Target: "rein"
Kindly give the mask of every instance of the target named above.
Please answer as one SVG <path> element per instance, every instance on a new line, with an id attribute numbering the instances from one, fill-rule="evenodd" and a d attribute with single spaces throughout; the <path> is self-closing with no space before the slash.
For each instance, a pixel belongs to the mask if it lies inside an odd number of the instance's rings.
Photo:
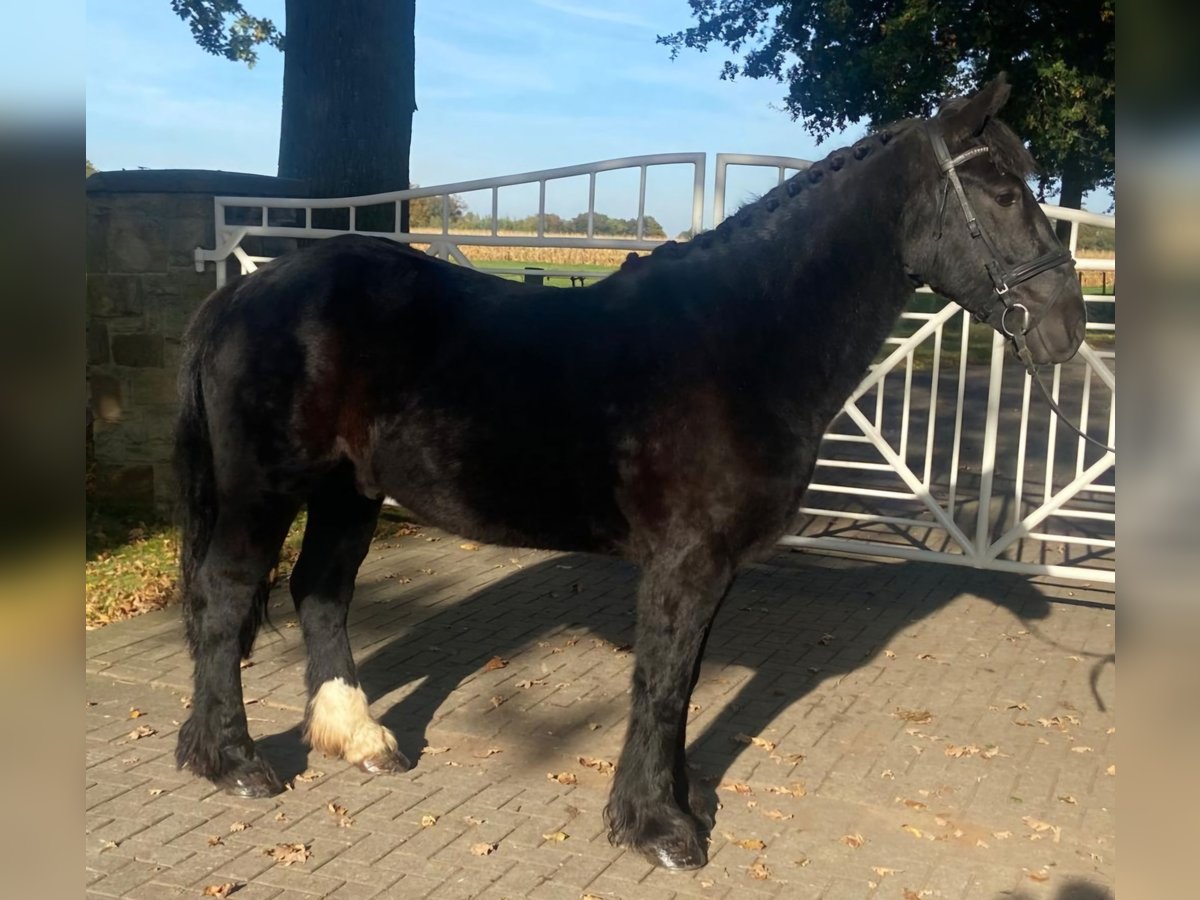
<path id="1" fill-rule="evenodd" d="M 941 240 L 946 202 L 952 187 L 959 202 L 971 238 L 980 240 L 986 249 L 989 258 L 984 267 L 991 281 L 998 301 L 1004 308 L 999 321 L 1000 330 L 1013 341 L 1020 359 L 1038 387 L 1044 399 L 1059 419 L 1083 439 L 1108 452 L 1115 454 L 1115 449 L 1088 435 L 1065 416 L 1046 388 L 1034 363 L 1025 338 L 1031 323 L 1031 314 L 1024 304 L 1012 301 L 1007 295 L 1011 288 L 1059 266 L 1076 264 L 1071 254 L 1066 248 L 1048 251 L 1029 261 L 1006 269 L 1000 262 L 1001 255 L 990 237 L 980 224 L 968 199 L 956 170 L 963 162 L 991 152 L 987 146 L 973 147 L 951 158 L 942 134 L 927 123 L 925 128 L 939 166 L 945 176 L 938 208 L 934 238 Z M 1020 326 L 1014 330 L 1008 326 L 1009 313 L 1020 310 L 1021 316 Z"/>

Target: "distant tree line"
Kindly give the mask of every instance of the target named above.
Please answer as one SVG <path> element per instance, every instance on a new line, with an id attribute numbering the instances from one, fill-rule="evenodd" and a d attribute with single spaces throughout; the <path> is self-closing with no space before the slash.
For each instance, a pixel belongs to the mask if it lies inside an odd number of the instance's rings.
<path id="1" fill-rule="evenodd" d="M 409 205 L 410 225 L 411 229 L 441 229 L 443 198 L 439 196 L 412 200 Z M 490 216 L 485 217 L 469 210 L 465 202 L 457 194 L 446 197 L 447 215 L 450 226 L 457 229 L 490 230 L 492 224 Z M 592 234 L 598 236 L 634 236 L 637 232 L 637 217 L 623 219 L 596 212 L 592 216 L 593 227 Z M 587 234 L 588 213 L 582 212 L 570 219 L 554 213 L 546 213 L 543 232 L 557 234 Z M 538 216 L 531 215 L 522 218 L 502 217 L 497 220 L 498 230 L 509 231 L 537 232 Z M 666 236 L 664 229 L 654 217 L 648 215 L 643 218 L 643 233 L 645 237 L 660 238 Z"/>

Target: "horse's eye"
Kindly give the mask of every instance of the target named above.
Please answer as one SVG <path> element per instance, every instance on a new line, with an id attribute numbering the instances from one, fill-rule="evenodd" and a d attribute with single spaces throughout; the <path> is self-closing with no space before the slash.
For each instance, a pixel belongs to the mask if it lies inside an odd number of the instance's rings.
<path id="1" fill-rule="evenodd" d="M 997 204 L 1003 207 L 1010 207 L 1016 202 L 1016 194 L 1011 191 L 1006 191 L 996 196 L 995 200 Z"/>

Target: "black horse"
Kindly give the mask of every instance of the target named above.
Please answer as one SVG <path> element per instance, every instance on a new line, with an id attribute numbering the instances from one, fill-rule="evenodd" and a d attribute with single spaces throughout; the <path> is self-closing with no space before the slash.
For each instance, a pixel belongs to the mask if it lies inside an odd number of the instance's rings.
<path id="1" fill-rule="evenodd" d="M 341 236 L 279 260 L 208 298 L 189 328 L 182 371 L 177 463 L 184 515 L 182 589 L 188 641 L 195 661 L 193 711 L 179 734 L 177 762 L 239 795 L 267 796 L 283 788 L 247 733 L 239 671 L 264 617 L 268 576 L 299 507 L 307 503 L 308 523 L 290 585 L 308 650 L 306 736 L 313 747 L 377 773 L 408 769 L 391 732 L 370 715 L 345 632 L 349 602 L 385 494 L 447 531 L 494 543 L 620 555 L 641 565 L 632 710 L 606 815 L 611 841 L 638 849 L 664 868 L 691 868 L 706 862 L 701 807 L 690 794 L 684 749 L 686 711 L 711 622 L 741 562 L 769 550 L 789 525 L 811 476 L 823 432 L 871 362 L 916 285 L 927 283 L 1006 334 L 1037 364 L 1069 360 L 1083 339 L 1086 313 L 1072 264 L 1024 181 L 1034 165 L 1019 139 L 995 117 L 1010 91 L 1002 76 L 969 99 L 950 100 L 933 119 L 903 121 L 832 154 L 687 244 L 667 243 L 595 285 L 567 292 L 510 283 L 373 237 Z"/>

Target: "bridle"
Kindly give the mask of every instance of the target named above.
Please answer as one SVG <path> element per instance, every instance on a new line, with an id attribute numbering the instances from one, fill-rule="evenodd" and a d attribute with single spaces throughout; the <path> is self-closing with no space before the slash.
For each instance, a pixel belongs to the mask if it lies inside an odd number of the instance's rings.
<path id="1" fill-rule="evenodd" d="M 1048 251 L 1027 262 L 1009 267 L 1003 266 L 998 248 L 980 223 L 967 197 L 956 169 L 962 163 L 990 152 L 986 145 L 970 148 L 952 157 L 940 132 L 927 121 L 925 128 L 944 179 L 937 212 L 934 239 L 941 240 L 946 205 L 950 189 L 954 190 L 965 218 L 971 239 L 981 241 L 986 250 L 984 267 L 991 281 L 997 299 L 992 311 L 1002 306 L 999 318 L 999 330 L 1013 341 L 1019 357 L 1039 388 L 1045 400 L 1060 419 L 1085 440 L 1109 452 L 1115 453 L 1115 449 L 1085 434 L 1064 415 L 1046 388 L 1034 363 L 1025 338 L 1031 324 L 1031 314 L 1024 304 L 1012 300 L 1009 296 L 1010 289 L 1047 271 L 1065 265 L 1076 266 L 1072 254 L 1064 248 Z M 1020 314 L 1016 329 L 1009 326 L 1009 314 Z M 983 322 L 989 317 L 978 313 L 971 313 L 976 320 Z"/>

